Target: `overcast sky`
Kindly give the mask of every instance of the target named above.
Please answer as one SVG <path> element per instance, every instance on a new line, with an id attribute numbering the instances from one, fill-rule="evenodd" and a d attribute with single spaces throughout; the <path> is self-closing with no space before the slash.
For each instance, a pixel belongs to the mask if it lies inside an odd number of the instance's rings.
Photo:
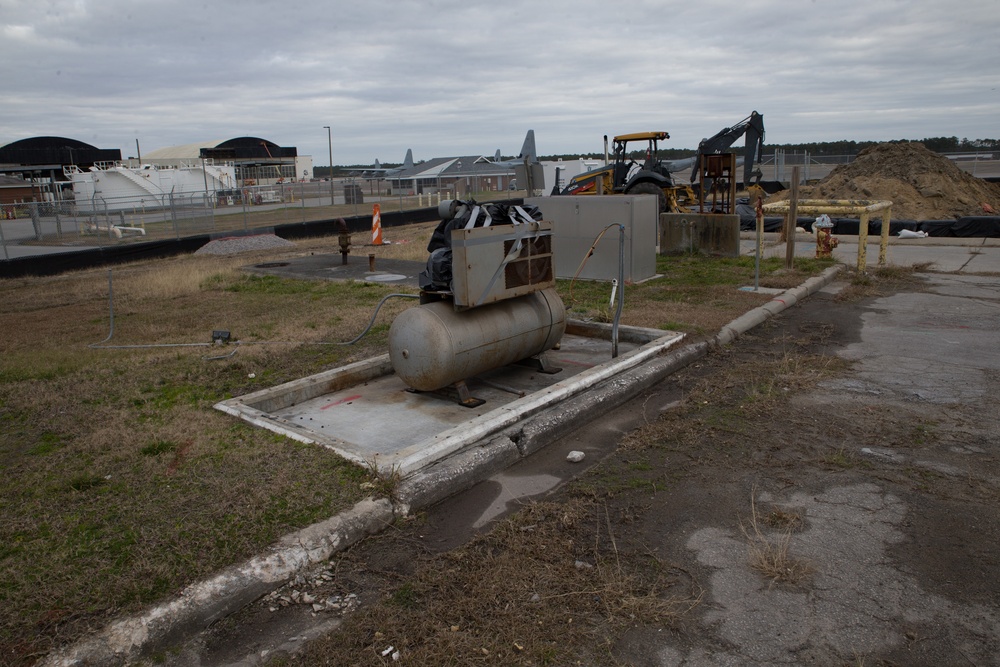
<path id="1" fill-rule="evenodd" d="M 163 147 L 249 135 L 261 137 L 313 156 L 317 166 L 329 163 L 326 125 L 331 125 L 334 164 L 400 163 L 408 147 L 416 159 L 469 154 L 518 153 L 526 130 L 534 128 L 540 155 L 600 151 L 603 135 L 665 129 L 671 136 L 668 146 L 686 148 L 757 111 L 765 115 L 766 143 L 836 140 L 920 139 L 925 137 L 1000 138 L 1000 0 L 599 0 L 356 0 L 291 0 L 284 2 L 203 0 L 0 0 L 0 145 L 39 135 L 63 136 L 122 151 L 125 157 Z"/>

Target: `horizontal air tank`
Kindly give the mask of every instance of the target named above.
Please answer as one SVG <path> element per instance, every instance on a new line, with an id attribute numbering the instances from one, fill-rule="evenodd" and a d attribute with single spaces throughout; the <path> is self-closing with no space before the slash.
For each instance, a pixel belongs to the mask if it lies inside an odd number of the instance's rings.
<path id="1" fill-rule="evenodd" d="M 542 353 L 558 344 L 566 330 L 565 308 L 554 288 L 545 290 L 463 311 L 456 311 L 450 301 L 442 300 L 411 307 L 395 318 L 389 331 L 389 354 L 395 373 L 409 386 L 420 391 L 433 391 L 468 378 Z"/>

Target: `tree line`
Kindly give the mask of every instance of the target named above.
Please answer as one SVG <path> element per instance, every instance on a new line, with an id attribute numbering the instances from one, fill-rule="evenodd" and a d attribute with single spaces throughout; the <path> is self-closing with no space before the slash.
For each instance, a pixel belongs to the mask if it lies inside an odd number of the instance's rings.
<path id="1" fill-rule="evenodd" d="M 883 143 L 903 143 L 914 142 L 921 143 L 930 150 L 942 154 L 980 152 L 1000 152 L 1000 139 L 977 139 L 959 138 L 954 136 L 926 138 L 918 140 L 895 140 L 887 142 L 875 141 L 854 141 L 844 140 L 828 142 L 817 142 L 786 144 L 765 144 L 764 151 L 767 155 L 779 149 L 789 153 L 808 153 L 813 157 L 828 156 L 856 155 L 864 149 Z M 572 154 L 539 156 L 539 160 L 548 161 L 562 160 L 571 161 L 579 158 L 596 159 L 603 159 L 603 153 L 576 153 Z M 661 148 L 660 153 L 662 158 L 671 160 L 687 158 L 696 154 L 695 149 Z M 352 169 L 364 168 L 364 166 L 334 166 L 334 176 L 340 176 Z M 314 178 L 329 177 L 329 167 L 314 166 Z M 644 150 L 640 149 L 630 153 L 632 158 L 637 159 L 644 157 Z M 743 152 L 743 146 L 734 146 L 732 152 L 739 154 Z M 398 165 L 387 163 L 383 167 L 393 167 Z M 514 156 L 504 156 L 505 160 Z"/>
<path id="2" fill-rule="evenodd" d="M 976 139 L 960 138 L 954 137 L 935 137 L 916 140 L 898 140 L 887 142 L 866 141 L 868 142 L 843 141 L 780 145 L 770 145 L 765 148 L 778 148 L 791 152 L 808 152 L 812 155 L 855 155 L 866 148 L 883 143 L 920 143 L 930 150 L 939 153 L 962 153 L 983 151 L 987 152 L 1000 151 L 1000 140 L 994 139 Z"/>
<path id="3" fill-rule="evenodd" d="M 765 144 L 764 153 L 769 154 L 781 149 L 788 153 L 808 153 L 812 156 L 831 156 L 854 155 L 867 148 L 883 143 L 904 143 L 913 142 L 920 143 L 930 150 L 942 154 L 977 152 L 1000 152 L 1000 139 L 977 139 L 959 138 L 954 136 L 925 138 L 920 140 L 864 141 L 842 140 L 838 141 L 783 144 Z M 690 157 L 696 154 L 695 149 L 661 148 L 660 153 L 662 158 L 674 160 Z M 539 157 L 543 160 L 575 160 L 581 157 L 592 159 L 603 159 L 603 153 L 557 155 Z M 630 157 L 637 158 L 644 156 L 644 148 L 630 152 Z M 743 146 L 733 145 L 732 153 L 743 154 Z"/>

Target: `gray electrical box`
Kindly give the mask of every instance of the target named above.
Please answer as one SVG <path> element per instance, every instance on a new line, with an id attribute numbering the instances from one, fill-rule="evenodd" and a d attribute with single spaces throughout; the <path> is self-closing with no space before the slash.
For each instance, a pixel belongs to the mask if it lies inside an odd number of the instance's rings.
<path id="1" fill-rule="evenodd" d="M 554 267 L 557 278 L 570 279 L 574 277 L 595 240 L 608 225 L 625 225 L 625 256 L 624 277 L 627 282 L 639 282 L 655 276 L 659 229 L 658 197 L 651 195 L 575 196 L 574 195 L 527 198 L 524 203 L 539 207 L 545 220 L 552 223 Z M 578 277 L 593 280 L 609 280 L 617 278 L 619 258 L 619 231 L 615 228 L 604 233 L 593 254 L 585 263 Z"/>

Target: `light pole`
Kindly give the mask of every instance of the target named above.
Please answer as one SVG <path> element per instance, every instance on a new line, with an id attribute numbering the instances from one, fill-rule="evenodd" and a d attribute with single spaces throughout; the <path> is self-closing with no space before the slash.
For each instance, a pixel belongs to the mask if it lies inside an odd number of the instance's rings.
<path id="1" fill-rule="evenodd" d="M 332 132 L 330 126 L 324 126 L 328 131 L 329 165 L 330 195 L 331 193 L 331 206 L 334 206 L 334 188 L 332 164 Z"/>

